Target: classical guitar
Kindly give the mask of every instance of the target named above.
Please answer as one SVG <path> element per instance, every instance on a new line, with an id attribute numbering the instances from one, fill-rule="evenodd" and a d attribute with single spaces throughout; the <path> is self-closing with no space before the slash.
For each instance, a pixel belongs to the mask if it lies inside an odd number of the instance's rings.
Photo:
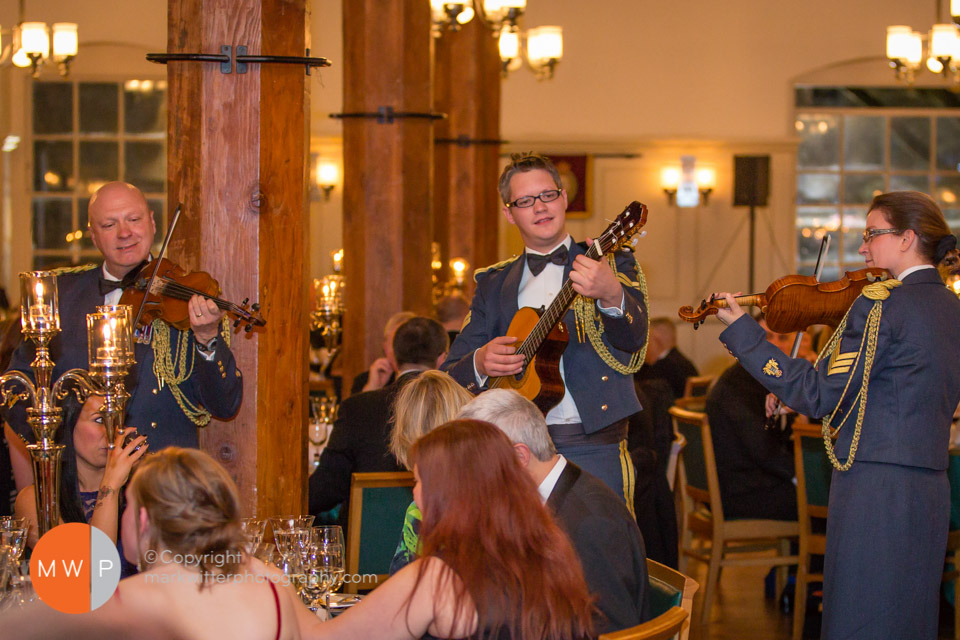
<path id="1" fill-rule="evenodd" d="M 568 332 L 562 318 L 577 295 L 568 278 L 550 305 L 543 311 L 528 307 L 520 309 L 511 321 L 506 334 L 518 338 L 517 353 L 527 356 L 524 371 L 514 376 L 505 376 L 494 378 L 490 381 L 489 388 L 512 388 L 535 403 L 545 416 L 564 397 L 565 389 L 559 370 L 560 359 L 569 340 Z M 647 223 L 647 206 L 635 201 L 626 207 L 589 248 L 586 254 L 590 259 L 599 260 L 606 254 L 621 246 Z"/>

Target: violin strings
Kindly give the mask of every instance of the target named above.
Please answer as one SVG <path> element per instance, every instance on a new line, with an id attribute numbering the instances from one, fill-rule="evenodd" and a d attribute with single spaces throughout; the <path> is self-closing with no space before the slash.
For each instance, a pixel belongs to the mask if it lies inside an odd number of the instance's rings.
<path id="1" fill-rule="evenodd" d="M 181 300 L 188 300 L 193 295 L 208 296 L 204 293 L 161 276 L 161 281 L 164 285 L 162 291 L 164 293 Z M 227 311 L 231 311 L 236 314 L 244 317 L 248 315 L 246 311 L 234 304 L 216 297 L 211 298 L 217 304 L 218 308 Z"/>

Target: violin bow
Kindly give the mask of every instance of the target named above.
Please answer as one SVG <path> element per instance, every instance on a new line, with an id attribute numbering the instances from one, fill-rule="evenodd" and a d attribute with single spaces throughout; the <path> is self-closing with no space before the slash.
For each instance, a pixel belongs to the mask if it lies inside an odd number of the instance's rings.
<path id="1" fill-rule="evenodd" d="M 145 289 L 144 296 L 138 309 L 133 326 L 134 330 L 138 327 L 141 316 L 160 266 L 177 223 L 182 209 L 182 203 L 178 203 L 168 229 L 162 245 L 153 271 L 150 276 Z"/>
<path id="2" fill-rule="evenodd" d="M 831 235 L 825 234 L 821 244 L 815 269 L 814 277 L 817 282 L 821 282 L 820 281 L 825 264 L 825 257 L 828 251 L 831 241 Z M 786 428 L 781 416 L 777 413 L 782 405 L 782 401 L 778 398 L 774 408 L 774 412 L 768 422 L 767 427 L 770 428 L 778 423 L 782 431 Z M 797 331 L 790 355 L 791 359 L 796 358 L 802 343 L 803 336 L 806 330 Z"/>

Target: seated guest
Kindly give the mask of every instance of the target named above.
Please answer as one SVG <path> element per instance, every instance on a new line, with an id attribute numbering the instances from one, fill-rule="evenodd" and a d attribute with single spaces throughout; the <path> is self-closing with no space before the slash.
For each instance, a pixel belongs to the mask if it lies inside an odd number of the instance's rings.
<path id="1" fill-rule="evenodd" d="M 393 351 L 393 339 L 398 327 L 416 315 L 409 311 L 401 311 L 391 316 L 385 323 L 382 346 L 384 355 L 374 360 L 367 371 L 363 371 L 354 378 L 350 391 L 351 395 L 366 391 L 376 390 L 394 382 L 397 368 Z"/>
<path id="2" fill-rule="evenodd" d="M 787 433 L 778 428 L 765 429 L 765 403 L 769 392 L 739 364 L 735 363 L 722 374 L 708 395 L 706 409 L 711 429 L 724 516 L 728 518 L 754 518 L 784 520 L 797 520 L 797 508 L 793 449 Z M 791 350 L 794 334 L 780 334 L 772 331 L 761 318 L 760 325 L 766 330 L 767 340 L 787 353 Z M 811 338 L 806 333 L 800 357 L 810 351 Z"/>
<path id="3" fill-rule="evenodd" d="M 650 320 L 650 335 L 644 364 L 635 376 L 639 380 L 662 379 L 668 382 L 676 398 L 683 397 L 687 378 L 698 375 L 696 367 L 676 347 L 676 330 L 672 319 L 664 317 L 659 317 Z"/>
<path id="4" fill-rule="evenodd" d="M 581 569 L 570 543 L 538 498 L 536 486 L 523 468 L 507 437 L 492 425 L 474 420 L 457 420 L 436 428 L 418 440 L 408 455 L 418 482 L 413 493 L 423 515 L 420 558 L 372 591 L 362 602 L 328 622 L 316 622 L 304 631 L 304 637 L 321 639 L 368 638 L 386 639 L 433 638 L 519 638 L 560 640 L 593 637 L 591 622 L 592 607 Z"/>
<path id="5" fill-rule="evenodd" d="M 40 603 L 0 618 L 0 625 L 19 639 L 61 637 L 98 639 L 111 637 L 200 639 L 205 638 L 257 638 L 298 639 L 300 626 L 317 619 L 296 597 L 292 586 L 284 586 L 283 575 L 246 554 L 240 526 L 240 508 L 237 490 L 228 473 L 208 455 L 197 450 L 170 447 L 143 459 L 126 490 L 127 507 L 122 524 L 123 547 L 129 560 L 138 562 L 143 572 L 121 581 L 113 597 L 94 611 L 82 614 L 60 614 Z"/>
<path id="6" fill-rule="evenodd" d="M 469 301 L 460 293 L 451 293 L 440 298 L 436 305 L 436 314 L 438 321 L 442 324 L 448 335 L 451 344 L 460 332 L 466 317 L 470 309 Z"/>
<path id="7" fill-rule="evenodd" d="M 118 541 L 118 525 L 122 511 L 122 494 L 131 470 L 147 451 L 146 437 L 137 435 L 124 444 L 126 435 L 136 433 L 132 428 L 118 430 L 113 449 L 109 449 L 105 430 L 100 413 L 105 398 L 92 394 L 81 406 L 72 394 L 65 399 L 62 425 L 58 440 L 65 445 L 59 495 L 60 522 L 86 522 L 103 531 L 117 544 L 122 556 L 122 545 Z M 38 521 L 35 498 L 35 487 L 32 483 L 19 492 L 15 505 L 15 515 L 26 519 L 28 524 L 27 546 L 32 548 L 38 540 Z M 124 576 L 135 573 L 134 565 L 124 564 Z"/>
<path id="8" fill-rule="evenodd" d="M 640 624 L 650 617 L 647 589 L 648 581 L 644 543 L 638 526 L 620 498 L 596 478 L 556 453 L 543 415 L 535 405 L 515 391 L 494 389 L 485 392 L 463 407 L 459 419 L 482 420 L 493 423 L 508 436 L 524 469 L 537 485 L 541 498 L 555 515 L 559 524 L 571 539 L 580 561 L 587 583 L 602 617 L 596 622 L 597 632 L 604 633 Z"/>
<path id="9" fill-rule="evenodd" d="M 399 390 L 423 371 L 437 368 L 445 357 L 448 347 L 446 333 L 437 321 L 423 317 L 413 317 L 399 326 L 394 335 L 391 350 L 396 360 L 399 374 L 396 381 L 382 388 L 358 394 L 343 400 L 318 466 L 309 479 L 309 511 L 316 515 L 342 504 L 338 522 L 345 527 L 348 520 L 348 501 L 352 474 L 366 472 L 392 472 L 401 470 L 389 447 L 393 402 Z"/>
<path id="10" fill-rule="evenodd" d="M 402 466 L 410 470 L 407 452 L 420 437 L 434 428 L 453 419 L 462 406 L 474 397 L 447 374 L 433 369 L 423 373 L 404 386 L 397 396 L 394 408 L 394 423 L 391 435 L 391 449 Z M 400 541 L 390 566 L 391 576 L 416 558 L 420 524 L 423 517 L 416 502 L 412 502 L 406 511 Z"/>

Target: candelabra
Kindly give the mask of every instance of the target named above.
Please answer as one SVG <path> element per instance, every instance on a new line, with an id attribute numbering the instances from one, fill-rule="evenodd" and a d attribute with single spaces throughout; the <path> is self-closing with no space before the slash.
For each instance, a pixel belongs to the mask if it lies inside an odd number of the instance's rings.
<path id="1" fill-rule="evenodd" d="M 123 385 L 123 379 L 133 360 L 132 333 L 132 315 L 129 307 L 98 307 L 97 313 L 88 315 L 88 334 L 90 370 L 72 369 L 62 374 L 55 382 L 52 378 L 55 364 L 50 357 L 49 344 L 60 332 L 57 283 L 55 273 L 44 271 L 21 273 L 21 323 L 23 334 L 35 344 L 35 357 L 31 364 L 34 379 L 19 371 L 12 371 L 0 376 L 0 395 L 5 406 L 10 407 L 21 401 L 28 401 L 27 420 L 36 441 L 27 446 L 33 462 L 38 527 L 40 536 L 59 523 L 59 494 L 61 461 L 64 445 L 56 444 L 56 435 L 62 421 L 62 409 L 57 405 L 72 392 L 80 402 L 93 393 L 103 394 L 105 399 L 102 411 L 107 431 L 108 444 L 112 447 L 118 425 L 122 423 L 124 406 L 128 396 Z"/>
<path id="2" fill-rule="evenodd" d="M 337 353 L 342 343 L 342 319 L 344 310 L 343 297 L 344 277 L 338 274 L 334 274 L 315 281 L 316 302 L 311 319 L 311 328 L 320 331 L 323 347 L 331 351 L 331 360 Z"/>

